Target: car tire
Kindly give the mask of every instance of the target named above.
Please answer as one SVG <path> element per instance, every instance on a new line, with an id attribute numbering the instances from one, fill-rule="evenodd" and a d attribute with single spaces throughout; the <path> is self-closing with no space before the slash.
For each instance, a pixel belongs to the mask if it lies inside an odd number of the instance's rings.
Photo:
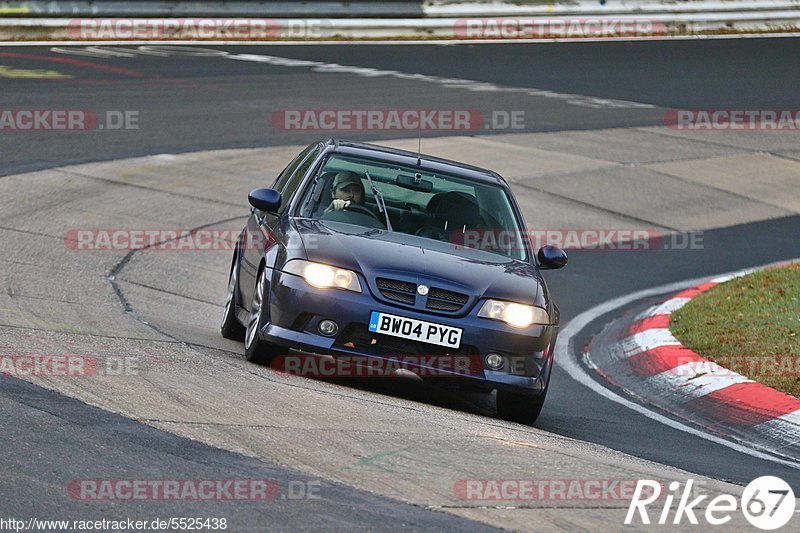
<path id="1" fill-rule="evenodd" d="M 267 282 L 266 278 L 267 274 L 265 269 L 261 269 L 258 274 L 257 281 L 251 304 L 250 313 L 245 332 L 245 358 L 249 361 L 257 364 L 268 365 L 272 359 L 280 353 L 283 348 L 279 346 L 268 343 L 259 337 L 258 332 L 266 322 L 265 315 L 265 290 Z"/>
<path id="2" fill-rule="evenodd" d="M 502 390 L 497 390 L 497 406 L 498 416 L 502 419 L 528 425 L 535 423 L 540 414 L 545 401 L 547 390 L 546 388 L 543 392 L 537 395 L 523 394 Z"/>
<path id="3" fill-rule="evenodd" d="M 229 281 L 221 326 L 221 335 L 225 338 L 238 341 L 243 341 L 245 337 L 245 327 L 241 325 L 236 317 L 236 287 L 238 280 L 238 261 L 235 259 L 229 277 Z"/>

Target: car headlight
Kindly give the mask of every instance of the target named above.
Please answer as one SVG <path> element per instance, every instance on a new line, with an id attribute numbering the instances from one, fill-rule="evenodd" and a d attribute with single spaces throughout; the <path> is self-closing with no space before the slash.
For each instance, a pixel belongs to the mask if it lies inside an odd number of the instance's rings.
<path id="1" fill-rule="evenodd" d="M 301 260 L 291 260 L 285 266 L 284 271 L 301 277 L 310 285 L 317 288 L 336 288 L 358 292 L 362 292 L 360 284 L 356 273 L 350 270 L 343 269 L 324 264 Z"/>
<path id="2" fill-rule="evenodd" d="M 520 328 L 528 327 L 533 324 L 550 324 L 550 319 L 545 309 L 539 307 L 497 300 L 489 300 L 485 301 L 477 316 L 502 321 L 513 327 Z"/>

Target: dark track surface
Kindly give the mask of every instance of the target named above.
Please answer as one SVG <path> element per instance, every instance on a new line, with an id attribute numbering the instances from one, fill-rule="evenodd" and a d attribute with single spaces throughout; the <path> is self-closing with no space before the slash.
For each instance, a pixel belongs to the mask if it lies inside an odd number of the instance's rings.
<path id="1" fill-rule="evenodd" d="M 74 163 L 160 153 L 306 143 L 323 135 L 316 132 L 283 132 L 270 127 L 271 111 L 286 108 L 422 107 L 429 108 L 525 110 L 527 131 L 662 125 L 665 108 L 798 108 L 800 39 L 749 39 L 736 41 L 613 43 L 541 45 L 442 46 L 216 47 L 237 54 L 252 53 L 418 73 L 647 103 L 658 107 L 649 109 L 592 109 L 568 104 L 563 100 L 505 92 L 443 91 L 439 85 L 384 77 L 372 78 L 216 58 L 148 57 L 106 59 L 56 54 L 43 47 L 8 47 L 0 50 L 0 64 L 15 68 L 52 69 L 77 76 L 72 80 L 0 79 L 3 109 L 40 108 L 138 111 L 140 131 L 0 133 L 0 176 Z M 67 398 L 7 378 L 0 381 L 5 476 L 21 471 L 53 488 L 35 489 L 30 479 L 2 486 L 0 509 L 8 514 L 37 514 L 20 504 L 27 489 L 32 497 L 63 489 L 63 478 L 91 477 L 98 465 L 133 461 L 168 478 L 171 468 L 180 468 L 182 477 L 229 477 L 232 471 L 278 479 L 292 474 L 225 451 L 207 448 L 85 406 Z M 800 216 L 706 232 L 703 250 L 679 252 L 573 252 L 568 269 L 546 276 L 566 319 L 613 297 L 666 283 L 800 256 Z M 800 472 L 752 458 L 661 425 L 595 395 L 558 370 L 538 427 L 708 476 L 743 484 L 760 475 L 778 474 L 800 491 Z M 330 498 L 318 503 L 321 513 L 331 513 L 332 528 L 367 521 L 377 505 L 387 505 L 399 523 L 461 529 L 465 521 L 338 487 L 331 487 Z M 285 507 L 242 511 L 252 516 L 241 527 L 259 529 L 260 518 L 276 521 L 288 527 L 309 525 L 308 506 L 297 512 L 288 501 Z M 44 411 L 70 422 L 46 426 L 54 437 L 44 443 L 36 427 Z M 36 471 L 45 461 L 54 463 L 70 455 L 69 472 Z M 363 141 L 404 136 L 392 132 L 356 134 Z M 168 504 L 161 515 L 185 516 L 176 505 Z M 233 515 L 224 501 L 217 516 Z M 91 431 L 96 449 L 86 448 Z M 35 464 L 29 456 L 33 449 L 39 456 Z M 150 503 L 146 516 L 158 514 Z M 203 515 L 215 515 L 205 503 Z M 76 517 L 85 509 L 76 503 Z M 19 422 L 10 424 L 12 412 Z"/>
<path id="2" fill-rule="evenodd" d="M 282 109 L 334 108 L 405 108 L 525 111 L 525 132 L 663 124 L 665 108 L 798 108 L 796 93 L 791 89 L 800 85 L 800 72 L 793 67 L 800 52 L 799 39 L 749 39 L 732 41 L 607 43 L 463 46 L 314 46 L 204 47 L 236 54 L 261 54 L 480 81 L 516 88 L 528 88 L 641 102 L 659 107 L 650 109 L 590 108 L 572 105 L 560 99 L 506 92 L 443 91 L 440 85 L 386 77 L 369 78 L 339 73 L 312 72 L 308 67 L 285 67 L 212 57 L 138 56 L 129 58 L 102 58 L 52 53 L 48 47 L 6 47 L 0 51 L 0 64 L 15 68 L 55 70 L 76 78 L 57 80 L 1 79 L 4 109 L 47 108 L 51 109 L 132 110 L 138 112 L 140 131 L 52 133 L 0 133 L 0 175 L 71 163 L 158 153 L 173 153 L 206 149 L 306 143 L 326 133 L 277 130 L 270 125 L 271 112 Z M 400 132 L 365 132 L 352 135 L 364 141 L 397 137 Z"/>
<path id="3" fill-rule="evenodd" d="M 800 227 L 800 216 L 704 232 L 704 250 L 636 252 L 587 252 L 570 254 L 569 270 L 549 275 L 547 282 L 563 303 L 561 308 L 567 318 L 617 296 L 673 282 L 721 273 L 800 256 L 800 243 L 793 236 Z M 785 479 L 795 490 L 800 488 L 800 470 L 790 468 L 745 456 L 730 449 L 656 423 L 607 400 L 576 394 L 570 378 L 561 371 L 553 377 L 555 385 L 537 426 L 587 441 L 601 443 L 637 456 L 672 465 L 711 477 L 744 484 L 761 475 L 776 475 Z M 613 317 L 605 316 L 589 326 L 577 340 L 576 346 L 582 346 Z"/>

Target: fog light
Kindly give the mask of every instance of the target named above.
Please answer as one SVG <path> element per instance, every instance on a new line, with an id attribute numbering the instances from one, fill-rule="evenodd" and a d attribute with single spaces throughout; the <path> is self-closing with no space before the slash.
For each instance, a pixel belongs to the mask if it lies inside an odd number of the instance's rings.
<path id="1" fill-rule="evenodd" d="M 331 336 L 335 335 L 338 331 L 338 326 L 336 322 L 332 320 L 327 319 L 321 321 L 318 326 L 319 331 L 324 335 Z"/>
<path id="2" fill-rule="evenodd" d="M 504 363 L 504 358 L 500 355 L 495 353 L 491 353 L 486 356 L 485 360 L 488 367 L 492 370 L 498 370 L 503 367 Z"/>

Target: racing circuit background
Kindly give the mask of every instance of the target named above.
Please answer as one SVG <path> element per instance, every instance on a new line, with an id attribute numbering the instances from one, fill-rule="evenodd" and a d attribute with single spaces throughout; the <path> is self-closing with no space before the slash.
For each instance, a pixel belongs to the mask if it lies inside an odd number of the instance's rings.
<path id="1" fill-rule="evenodd" d="M 0 377 L 3 461 L 0 518 L 121 519 L 224 518 L 230 530 L 381 528 L 564 530 L 621 528 L 636 479 L 686 482 L 690 478 L 707 494 L 741 494 L 743 486 L 758 476 L 775 475 L 800 491 L 799 465 L 782 450 L 765 451 L 727 438 L 723 429 L 687 425 L 604 383 L 576 378 L 584 346 L 611 321 L 667 297 L 694 280 L 800 256 L 800 139 L 796 130 L 799 41 L 792 36 L 730 39 L 656 39 L 566 42 L 255 44 L 72 43 L 7 44 L 0 49 L 0 247 L 4 287 L 0 294 L 0 356 L 48 356 L 62 371 Z M 268 185 L 301 147 L 319 138 L 342 137 L 416 150 L 420 134 L 422 152 L 494 169 L 510 181 L 530 227 L 546 230 L 570 250 L 570 266 L 545 275 L 565 325 L 545 408 L 534 428 L 497 420 L 492 395 L 454 391 L 406 381 L 320 380 L 293 377 L 245 362 L 241 345 L 219 337 L 218 329 L 230 259 L 225 233 L 240 228 L 248 212 L 247 191 Z M 212 231 L 208 248 L 141 249 L 130 243 L 131 230 L 161 232 L 193 229 Z M 203 481 L 220 482 L 210 498 L 167 498 L 154 486 L 198 490 Z M 119 497 L 118 480 L 154 481 L 141 499 Z M 485 490 L 487 479 L 517 487 L 513 497 L 499 499 Z M 525 480 L 547 489 L 537 497 L 518 497 Z M 83 249 L 64 236 L 93 231 Z M 750 527 L 739 515 L 731 525 Z M 641 406 L 634 411 L 616 397 Z"/>

